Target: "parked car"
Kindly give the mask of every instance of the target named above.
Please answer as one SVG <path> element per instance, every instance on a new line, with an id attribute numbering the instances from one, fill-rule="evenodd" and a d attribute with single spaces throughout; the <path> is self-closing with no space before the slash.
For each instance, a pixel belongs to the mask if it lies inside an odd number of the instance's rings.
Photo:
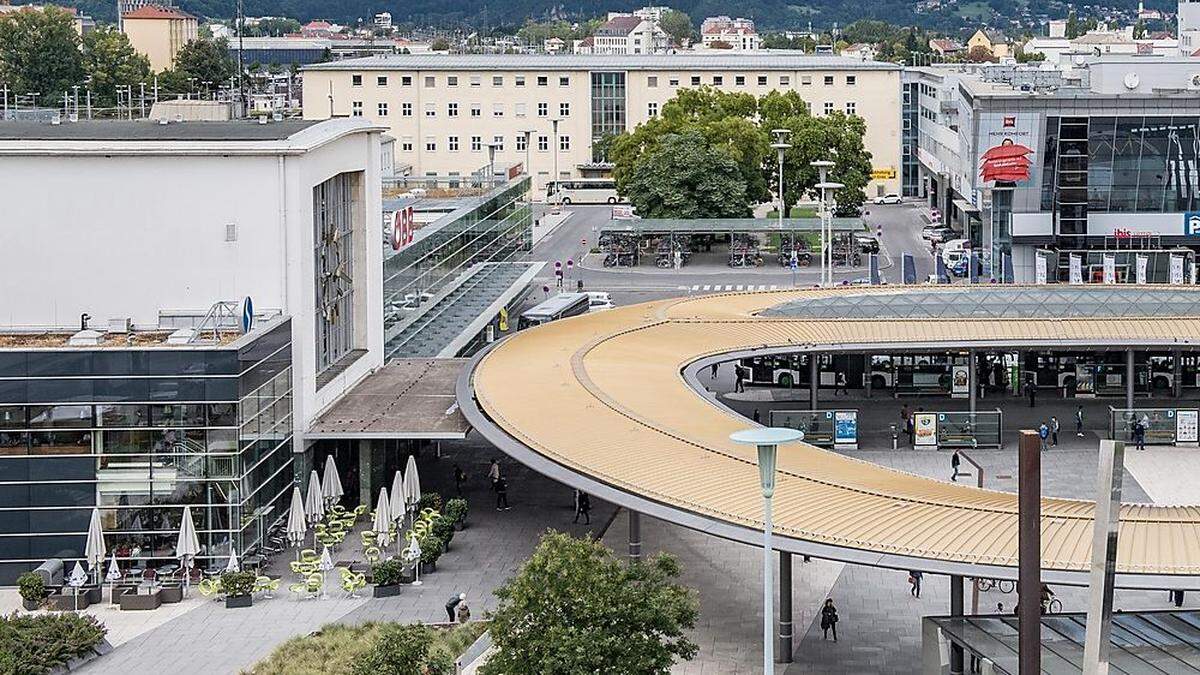
<path id="1" fill-rule="evenodd" d="M 952 240 L 958 236 L 957 232 L 948 228 L 944 228 L 940 229 L 934 230 L 928 238 L 931 244 L 940 244 L 946 241 Z"/>
<path id="2" fill-rule="evenodd" d="M 893 193 L 877 197 L 873 200 L 874 204 L 880 205 L 887 204 L 898 204 L 902 203 L 902 199 L 900 195 Z"/>
<path id="3" fill-rule="evenodd" d="M 588 291 L 589 303 L 588 313 L 603 311 L 612 309 L 615 305 L 613 304 L 609 293 L 600 291 Z"/>
<path id="4" fill-rule="evenodd" d="M 853 236 L 855 243 L 862 253 L 878 253 L 880 250 L 880 245 L 878 239 L 873 235 L 865 233 L 855 233 Z"/>

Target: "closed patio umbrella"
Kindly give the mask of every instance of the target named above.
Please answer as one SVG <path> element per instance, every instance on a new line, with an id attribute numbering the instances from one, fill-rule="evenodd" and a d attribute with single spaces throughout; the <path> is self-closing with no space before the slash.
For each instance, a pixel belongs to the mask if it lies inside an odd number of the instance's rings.
<path id="1" fill-rule="evenodd" d="M 195 556 L 200 552 L 200 545 L 189 505 L 185 506 L 182 515 L 181 524 L 176 546 L 176 555 L 180 560 L 180 564 L 185 576 L 185 588 L 190 585 L 190 571 L 194 564 Z"/>
<path id="2" fill-rule="evenodd" d="M 241 570 L 236 551 L 231 545 L 229 559 L 224 572 L 240 572 Z"/>
<path id="3" fill-rule="evenodd" d="M 378 541 L 381 548 L 387 545 L 390 541 L 390 527 L 392 523 L 388 494 L 386 488 L 381 488 L 378 499 L 372 524 L 372 528 L 376 532 Z"/>
<path id="4" fill-rule="evenodd" d="M 297 548 L 297 560 L 299 555 L 298 548 L 302 543 L 307 533 L 307 527 L 306 516 L 303 503 L 303 499 L 299 487 L 294 487 L 286 525 L 286 533 L 289 543 Z"/>
<path id="5" fill-rule="evenodd" d="M 67 580 L 68 585 L 74 589 L 74 594 L 75 610 L 78 611 L 78 589 L 87 583 L 87 575 L 80 562 L 77 561 L 75 566 L 72 571 Z"/>
<path id="6" fill-rule="evenodd" d="M 110 601 L 115 588 L 114 586 L 115 582 L 121 579 L 121 573 L 117 562 L 115 550 L 111 556 L 107 573 L 105 578 L 110 584 Z"/>
<path id="7" fill-rule="evenodd" d="M 316 470 L 315 469 L 310 472 L 307 492 L 304 503 L 304 509 L 310 524 L 314 524 L 318 522 L 323 518 L 325 511 L 322 492 L 322 487 Z"/>
<path id="8" fill-rule="evenodd" d="M 415 510 L 420 503 L 421 495 L 420 481 L 415 456 L 409 455 L 404 474 L 405 485 L 405 489 L 409 510 Z"/>
<path id="9" fill-rule="evenodd" d="M 98 508 L 93 508 L 85 546 L 85 558 L 92 571 L 97 584 L 99 579 L 99 573 L 107 552 Z"/>
<path id="10" fill-rule="evenodd" d="M 344 494 L 344 492 L 337 469 L 334 457 L 330 454 L 327 458 L 324 468 L 324 473 L 322 483 L 322 495 L 328 503 L 332 504 L 337 502 Z"/>
<path id="11" fill-rule="evenodd" d="M 398 469 L 394 475 L 391 489 L 390 500 L 390 509 L 393 522 L 403 519 L 406 509 L 407 509 L 405 483 L 402 472 Z"/>

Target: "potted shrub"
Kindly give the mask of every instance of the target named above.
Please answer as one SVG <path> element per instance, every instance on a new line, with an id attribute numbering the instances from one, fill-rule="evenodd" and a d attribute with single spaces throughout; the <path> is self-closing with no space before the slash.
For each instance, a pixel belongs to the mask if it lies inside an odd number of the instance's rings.
<path id="1" fill-rule="evenodd" d="M 28 611 L 33 611 L 39 608 L 46 595 L 46 589 L 44 581 L 40 575 L 32 572 L 28 572 L 19 576 L 17 580 L 23 608 Z"/>
<path id="2" fill-rule="evenodd" d="M 391 558 L 374 564 L 371 569 L 374 586 L 372 593 L 374 598 L 390 597 L 398 595 L 400 591 L 400 586 L 404 573 L 404 565 L 399 559 Z"/>
<path id="3" fill-rule="evenodd" d="M 423 493 L 420 499 L 418 510 L 423 510 L 427 508 L 430 508 L 438 512 L 442 511 L 443 504 L 443 500 L 440 494 L 435 492 Z"/>
<path id="4" fill-rule="evenodd" d="M 428 574 L 436 571 L 436 563 L 442 554 L 443 550 L 444 542 L 436 536 L 432 534 L 428 534 L 422 540 L 420 544 L 421 548 L 420 569 L 421 574 Z"/>
<path id="5" fill-rule="evenodd" d="M 469 511 L 469 505 L 465 499 L 455 498 L 447 501 L 445 505 L 445 516 L 451 520 L 455 529 L 460 530 L 465 529 L 466 525 L 466 518 Z"/>
<path id="6" fill-rule="evenodd" d="M 254 572 L 226 572 L 221 577 L 221 586 L 226 595 L 226 608 L 250 607 L 253 603 L 253 592 L 257 577 Z"/>
<path id="7" fill-rule="evenodd" d="M 453 522 L 448 516 L 442 515 L 433 517 L 430 533 L 443 543 L 444 550 L 448 550 L 449 546 L 454 534 L 454 527 Z"/>

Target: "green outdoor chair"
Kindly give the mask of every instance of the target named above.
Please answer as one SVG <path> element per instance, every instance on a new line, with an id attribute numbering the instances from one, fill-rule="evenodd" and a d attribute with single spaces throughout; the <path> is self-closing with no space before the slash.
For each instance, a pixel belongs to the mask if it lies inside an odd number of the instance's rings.
<path id="1" fill-rule="evenodd" d="M 224 592 L 219 578 L 205 578 L 200 581 L 198 585 L 198 589 L 202 596 L 208 598 L 218 596 Z"/>
<path id="2" fill-rule="evenodd" d="M 266 576 L 257 576 L 254 588 L 255 592 L 263 592 L 265 598 L 270 599 L 274 597 L 272 594 L 280 588 L 281 582 L 279 579 L 272 579 Z"/>
<path id="3" fill-rule="evenodd" d="M 313 549 L 304 549 L 300 551 L 300 557 L 301 561 L 306 562 L 313 562 L 319 559 L 317 552 Z"/>
<path id="4" fill-rule="evenodd" d="M 356 573 L 344 568 L 338 568 L 344 571 L 341 577 L 341 585 L 351 598 L 356 598 L 360 597 L 358 591 L 366 586 L 366 579 L 364 574 Z"/>
<path id="5" fill-rule="evenodd" d="M 361 519 L 370 510 L 368 505 L 359 505 L 354 508 L 352 512 L 356 520 Z"/>
<path id="6" fill-rule="evenodd" d="M 381 558 L 381 549 L 376 546 L 369 546 L 364 549 L 364 556 L 367 563 L 373 564 L 379 562 Z"/>
<path id="7" fill-rule="evenodd" d="M 363 548 L 367 548 L 376 544 L 377 536 L 376 532 L 369 530 L 360 531 L 360 537 Z"/>

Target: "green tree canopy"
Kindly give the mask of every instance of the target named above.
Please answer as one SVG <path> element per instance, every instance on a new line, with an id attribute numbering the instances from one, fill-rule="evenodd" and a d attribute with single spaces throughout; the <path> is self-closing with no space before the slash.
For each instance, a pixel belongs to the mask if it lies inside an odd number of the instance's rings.
<path id="1" fill-rule="evenodd" d="M 152 73 L 148 58 L 133 49 L 127 36 L 113 28 L 99 28 L 86 34 L 83 40 L 83 61 L 85 74 L 91 78 L 90 87 L 93 96 L 101 107 L 115 105 L 117 87 L 131 86 L 151 81 Z"/>
<path id="2" fill-rule="evenodd" d="M 626 565 L 600 543 L 549 531 L 517 574 L 495 593 L 500 600 L 489 629 L 497 651 L 481 671 L 486 675 L 511 675 L 553 673 L 666 673 L 677 659 L 687 660 L 694 656 L 698 648 L 683 633 L 694 625 L 699 608 L 693 592 L 675 582 L 681 569 L 674 557 L 662 555 Z"/>
<path id="3" fill-rule="evenodd" d="M 682 11 L 672 9 L 664 12 L 659 23 L 660 27 L 677 43 L 682 44 L 685 40 L 689 40 L 693 38 L 695 34 L 695 28 L 691 18 L 688 14 Z"/>
<path id="4" fill-rule="evenodd" d="M 737 164 L 727 151 L 712 145 L 696 129 L 679 134 L 669 134 L 661 139 L 656 149 L 640 157 L 624 182 L 623 192 L 642 216 L 652 218 L 749 217 L 753 202 L 746 197 L 746 185 Z"/>
<path id="5" fill-rule="evenodd" d="M 211 82 L 214 88 L 220 86 L 236 73 L 236 64 L 229 54 L 228 42 L 224 39 L 216 40 L 205 40 L 197 39 L 189 42 L 175 55 L 174 68 L 184 79 L 195 78 L 197 83 Z M 197 84 L 197 89 L 202 86 Z"/>
<path id="6" fill-rule="evenodd" d="M 40 9 L 31 9 L 0 14 L 0 80 L 7 84 L 9 91 L 21 95 L 36 92 L 40 94 L 39 100 L 53 107 L 65 92 L 82 83 L 84 70 L 79 38 L 75 30 L 73 16 L 64 10 L 50 6 Z"/>

